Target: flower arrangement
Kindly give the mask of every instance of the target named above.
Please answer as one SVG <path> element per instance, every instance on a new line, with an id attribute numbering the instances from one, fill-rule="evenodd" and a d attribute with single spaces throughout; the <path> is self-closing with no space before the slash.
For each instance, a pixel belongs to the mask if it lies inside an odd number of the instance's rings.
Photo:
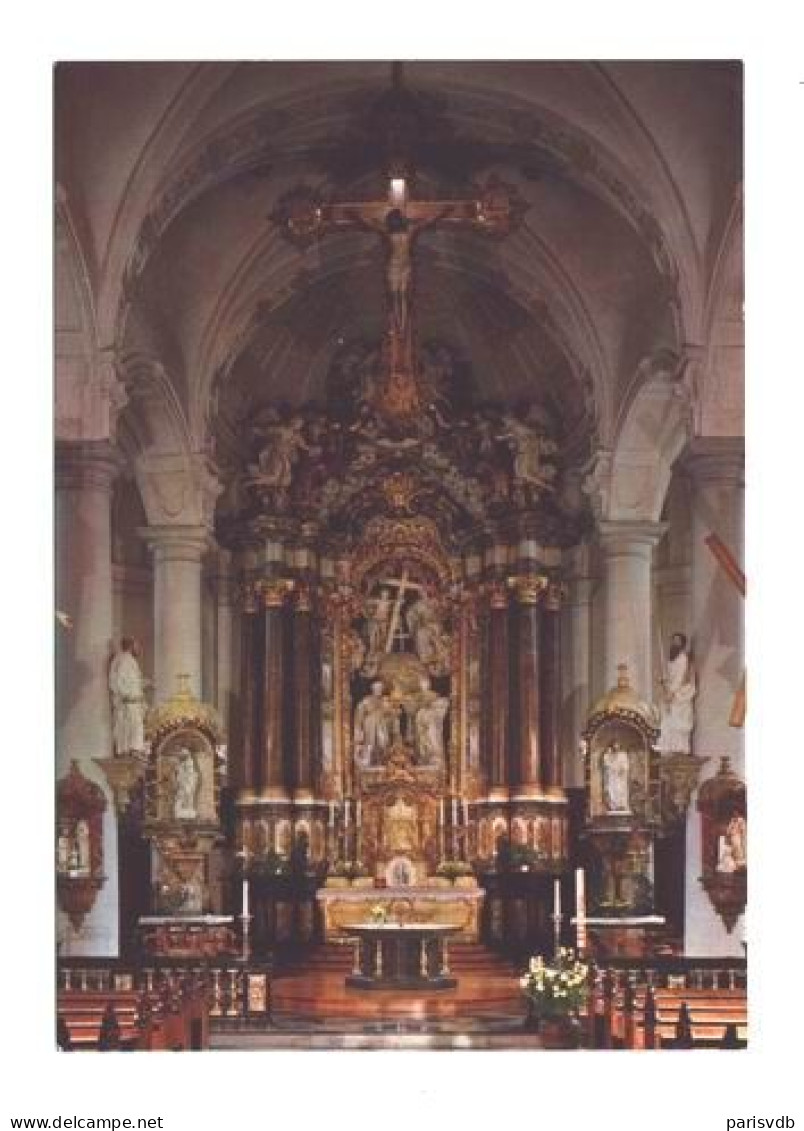
<path id="1" fill-rule="evenodd" d="M 384 925 L 388 920 L 388 909 L 386 905 L 377 903 L 370 908 L 370 917 L 372 922 L 376 925 Z"/>
<path id="2" fill-rule="evenodd" d="M 528 971 L 520 978 L 520 984 L 530 1003 L 531 1015 L 536 1020 L 570 1018 L 576 1015 L 586 1000 L 589 967 L 578 959 L 572 949 L 561 947 L 553 964 L 546 964 L 541 956 L 530 958 Z"/>
<path id="3" fill-rule="evenodd" d="M 473 870 L 470 864 L 464 861 L 446 860 L 440 863 L 436 870 L 436 875 L 449 879 L 453 884 L 459 876 L 473 875 Z"/>

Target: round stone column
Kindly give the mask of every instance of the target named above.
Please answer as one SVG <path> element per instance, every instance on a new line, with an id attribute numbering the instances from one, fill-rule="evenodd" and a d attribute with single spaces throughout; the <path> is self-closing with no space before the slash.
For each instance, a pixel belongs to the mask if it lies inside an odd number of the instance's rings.
<path id="1" fill-rule="evenodd" d="M 644 700 L 653 701 L 655 691 L 652 666 L 652 563 L 653 549 L 666 529 L 665 524 L 645 521 L 605 521 L 600 524 L 600 542 L 603 559 L 603 599 L 604 603 L 603 686 L 610 687 L 617 683 L 618 665 L 625 663 L 628 667 L 631 686 Z"/>
<path id="2" fill-rule="evenodd" d="M 208 543 L 208 532 L 205 526 L 149 526 L 142 531 L 154 556 L 154 666 L 155 700 L 162 703 L 178 690 L 178 676 L 185 673 L 189 678 L 189 690 L 195 696 L 202 698 L 201 562 Z"/>
<path id="3" fill-rule="evenodd" d="M 58 934 L 60 953 L 65 956 L 114 956 L 119 953 L 118 850 L 114 800 L 104 775 L 94 760 L 112 758 L 113 749 L 108 671 L 114 648 L 113 633 L 111 543 L 111 501 L 113 484 L 121 463 L 111 444 L 104 442 L 61 442 L 56 445 L 55 480 L 56 610 L 70 617 L 71 628 L 56 623 L 56 754 L 58 778 L 64 775 L 73 759 L 79 762 L 82 774 L 101 788 L 108 803 L 103 818 L 103 841 L 105 882 L 78 932 L 60 912 Z"/>
<path id="4" fill-rule="evenodd" d="M 744 446 L 742 439 L 716 438 L 692 442 L 684 465 L 692 481 L 692 643 L 697 678 L 692 753 L 709 759 L 702 771 L 704 781 L 717 772 L 720 757 L 727 755 L 736 774 L 744 777 L 744 730 L 728 724 L 744 669 L 744 600 L 705 542 L 710 533 L 718 536 L 743 568 Z M 743 956 L 743 919 L 728 934 L 697 878 L 701 873 L 701 815 L 697 808 L 697 792 L 692 798 L 687 816 L 685 922 L 684 951 L 690 955 Z"/>

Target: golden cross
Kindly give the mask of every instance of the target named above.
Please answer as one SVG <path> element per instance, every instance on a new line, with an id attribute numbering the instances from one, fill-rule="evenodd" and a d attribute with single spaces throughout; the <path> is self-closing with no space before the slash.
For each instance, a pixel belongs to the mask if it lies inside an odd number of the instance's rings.
<path id="1" fill-rule="evenodd" d="M 391 652 L 394 638 L 397 630 L 405 594 L 408 589 L 422 591 L 422 586 L 409 580 L 409 573 L 406 568 L 401 579 L 388 578 L 381 581 L 381 585 L 397 587 L 397 594 L 389 625 L 389 629 L 385 649 L 386 654 Z"/>

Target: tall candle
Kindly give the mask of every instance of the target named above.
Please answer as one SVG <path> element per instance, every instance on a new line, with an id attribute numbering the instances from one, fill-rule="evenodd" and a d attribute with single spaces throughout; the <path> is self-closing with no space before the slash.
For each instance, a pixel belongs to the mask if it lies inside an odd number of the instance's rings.
<path id="1" fill-rule="evenodd" d="M 458 819 L 457 820 L 458 806 L 458 802 L 456 798 L 452 798 L 452 821 L 453 827 L 457 827 Z"/>
<path id="2" fill-rule="evenodd" d="M 334 828 L 335 824 L 335 802 L 330 800 L 329 805 L 329 824 L 330 828 Z"/>
<path id="3" fill-rule="evenodd" d="M 242 882 L 242 917 L 244 921 L 247 919 L 249 912 L 249 890 L 248 881 L 245 877 Z"/>
<path id="4" fill-rule="evenodd" d="M 439 809 L 440 826 L 443 830 L 445 822 L 445 813 L 444 800 L 443 796 L 440 800 Z"/>
<path id="5" fill-rule="evenodd" d="M 362 823 L 362 803 L 359 799 L 356 803 L 356 825 L 359 827 Z"/>
<path id="6" fill-rule="evenodd" d="M 348 830 L 349 824 L 349 799 L 344 800 L 344 828 Z"/>
<path id="7" fill-rule="evenodd" d="M 557 919 L 561 916 L 561 888 L 559 879 L 554 879 L 554 914 Z"/>
<path id="8" fill-rule="evenodd" d="M 468 801 L 464 798 L 463 803 L 463 819 L 464 827 L 468 828 L 469 822 L 469 816 Z"/>
<path id="9" fill-rule="evenodd" d="M 583 868 L 576 868 L 576 918 L 579 922 L 585 920 L 585 876 Z"/>

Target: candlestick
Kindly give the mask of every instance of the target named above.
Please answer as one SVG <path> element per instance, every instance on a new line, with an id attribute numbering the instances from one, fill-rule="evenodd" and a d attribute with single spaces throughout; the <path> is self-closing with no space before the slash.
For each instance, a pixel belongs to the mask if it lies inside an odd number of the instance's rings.
<path id="1" fill-rule="evenodd" d="M 452 820 L 453 828 L 457 826 L 458 803 L 457 798 L 453 797 L 452 802 Z"/>
<path id="2" fill-rule="evenodd" d="M 335 802 L 330 800 L 329 805 L 329 827 L 334 829 L 335 825 Z"/>
<path id="3" fill-rule="evenodd" d="M 576 873 L 576 945 L 579 953 L 584 953 L 586 948 L 586 939 L 585 912 L 586 908 L 585 891 L 585 874 L 583 868 L 577 868 Z"/>
<path id="4" fill-rule="evenodd" d="M 362 803 L 359 799 L 356 803 L 356 824 L 359 828 L 362 823 Z"/>
<path id="5" fill-rule="evenodd" d="M 554 881 L 554 913 L 557 917 L 561 915 L 561 891 L 560 880 L 556 878 Z"/>
<path id="6" fill-rule="evenodd" d="M 349 825 L 349 799 L 347 798 L 344 802 L 344 829 L 348 831 Z"/>
<path id="7" fill-rule="evenodd" d="M 249 884 L 248 879 L 244 878 L 242 882 L 242 915 L 244 922 L 248 919 L 249 913 Z"/>

